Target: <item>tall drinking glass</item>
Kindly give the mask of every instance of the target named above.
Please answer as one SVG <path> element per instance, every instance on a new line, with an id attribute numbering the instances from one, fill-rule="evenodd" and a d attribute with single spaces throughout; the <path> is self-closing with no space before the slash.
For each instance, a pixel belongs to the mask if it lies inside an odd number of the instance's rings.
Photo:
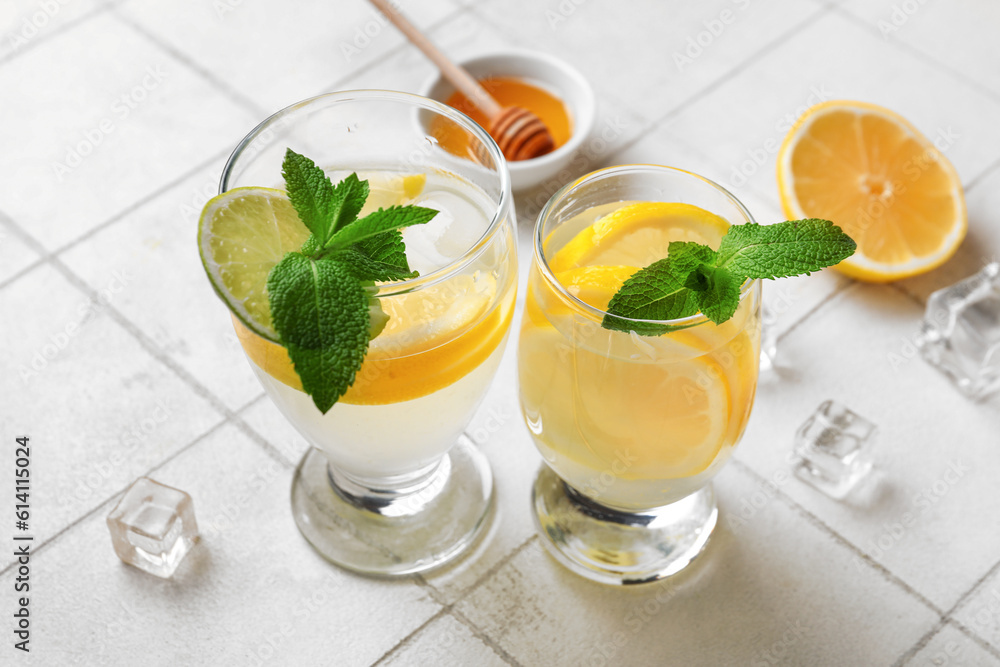
<path id="1" fill-rule="evenodd" d="M 509 178 L 501 152 L 486 132 L 464 115 L 432 100 L 388 91 L 347 91 L 320 96 L 291 106 L 266 120 L 244 139 L 225 167 L 220 191 L 242 186 L 282 187 L 281 166 L 286 147 L 309 157 L 328 172 L 334 182 L 353 171 L 369 181 L 371 193 L 361 216 L 380 207 L 413 204 L 440 210 L 431 222 L 402 230 L 410 266 L 421 273 L 416 279 L 379 284 L 377 298 L 391 320 L 372 343 L 354 384 L 331 410 L 323 415 L 303 390 L 285 349 L 250 332 L 234 318 L 237 333 L 252 368 L 270 399 L 312 447 L 297 466 L 292 485 L 292 514 L 303 535 L 326 558 L 346 568 L 372 574 L 401 575 L 425 570 L 450 560 L 472 544 L 485 525 L 492 505 L 492 477 L 486 458 L 461 435 L 485 393 L 502 356 L 515 299 L 517 267 Z M 475 152 L 461 158 L 441 149 L 427 129 L 432 123 L 466 135 Z"/>
<path id="2" fill-rule="evenodd" d="M 665 257 L 670 241 L 693 241 L 716 248 L 729 225 L 753 222 L 750 214 L 736 198 L 713 182 L 689 172 L 661 166 L 635 165 L 608 168 L 585 176 L 555 193 L 539 215 L 534 236 L 534 253 L 519 344 L 519 394 L 524 419 L 544 460 L 533 490 L 534 515 L 544 543 L 559 562 L 588 578 L 614 584 L 631 584 L 659 579 L 680 571 L 703 550 L 716 523 L 718 512 L 709 480 L 724 466 L 743 433 L 755 395 L 760 343 L 760 282 L 748 280 L 741 288 L 739 308 L 731 319 L 718 326 L 699 314 L 679 320 L 657 322 L 634 320 L 629 334 L 602 328 L 607 303 L 623 282 L 637 270 Z M 669 332 L 658 335 L 637 335 L 655 325 L 669 325 Z"/>

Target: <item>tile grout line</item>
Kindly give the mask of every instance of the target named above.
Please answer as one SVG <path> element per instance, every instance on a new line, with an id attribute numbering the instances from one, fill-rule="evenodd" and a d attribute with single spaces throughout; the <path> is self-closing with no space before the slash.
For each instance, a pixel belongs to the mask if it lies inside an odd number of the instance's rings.
<path id="1" fill-rule="evenodd" d="M 158 187 L 151 192 L 139 198 L 97 225 L 46 254 L 57 256 L 62 254 L 124 219 L 131 214 L 155 200 L 201 171 L 232 153 L 232 148 L 227 148 L 198 163 L 192 168 L 180 174 L 170 181 Z"/>
<path id="2" fill-rule="evenodd" d="M 192 71 L 227 96 L 234 102 L 259 118 L 270 116 L 272 112 L 268 112 L 237 90 L 218 78 L 208 70 L 196 63 L 184 53 L 166 42 L 130 17 L 112 7 L 110 12 L 113 17 L 158 48 Z"/>
<path id="3" fill-rule="evenodd" d="M 45 264 L 47 260 L 44 256 L 38 258 L 22 269 L 16 272 L 4 280 L 0 281 L 0 291 L 24 276 L 30 273 L 35 269 Z"/>
<path id="4" fill-rule="evenodd" d="M 964 188 L 965 195 L 966 194 L 995 171 L 997 171 L 1000 166 L 1000 159 L 999 159 L 988 166 L 979 174 L 972 179 Z"/>
<path id="5" fill-rule="evenodd" d="M 52 544 L 63 535 L 101 510 L 118 499 L 132 484 L 134 480 L 117 490 L 100 503 L 63 527 L 47 539 L 31 549 L 33 556 Z M 198 435 L 190 442 L 142 472 L 139 476 L 146 476 L 157 471 L 165 465 L 213 434 L 229 423 L 228 419 L 223 418 L 205 431 Z M 16 561 L 0 570 L 0 577 L 16 565 Z"/>
<path id="6" fill-rule="evenodd" d="M 461 612 L 453 607 L 447 611 L 451 616 L 470 630 L 474 636 L 489 648 L 502 660 L 513 667 L 521 667 L 519 662 L 477 626 Z"/>
<path id="7" fill-rule="evenodd" d="M 942 617 L 934 625 L 931 629 L 918 639 L 916 643 L 908 649 L 904 651 L 897 660 L 893 663 L 892 667 L 905 667 L 919 652 L 925 648 L 934 637 L 938 635 L 948 622 L 946 618 Z"/>
<path id="8" fill-rule="evenodd" d="M 146 476 L 158 470 L 168 463 L 227 425 L 238 426 L 231 417 L 222 417 L 218 422 L 194 438 L 190 442 L 153 465 L 138 476 Z M 48 539 L 38 545 L 33 551 L 34 553 L 54 542 L 58 538 L 75 526 L 82 522 L 117 498 L 128 488 L 129 484 L 117 490 L 97 506 L 66 525 Z M 261 394 L 235 411 L 238 415 L 259 402 L 266 394 Z M 294 464 L 285 459 L 277 462 L 285 466 L 286 470 L 294 469 Z M 14 564 L 14 563 L 0 570 L 0 576 L 6 573 Z"/>
<path id="9" fill-rule="evenodd" d="M 0 57 L 0 67 L 4 66 L 20 57 L 25 53 L 58 37 L 64 33 L 105 13 L 110 13 L 112 8 L 111 3 L 96 7 L 87 13 L 72 19 L 66 23 L 53 29 L 39 37 L 32 39 L 25 45 Z"/>
<path id="10" fill-rule="evenodd" d="M 953 618 L 949 618 L 948 623 L 986 651 L 995 657 L 1000 661 L 1000 649 L 996 648 L 992 643 L 984 639 L 977 633 L 960 621 Z"/>
<path id="11" fill-rule="evenodd" d="M 386 661 L 398 653 L 412 642 L 416 636 L 435 621 L 447 614 L 447 608 L 441 607 L 440 609 L 408 634 L 401 639 L 379 658 L 375 662 L 371 663 L 371 667 L 375 667 L 385 664 Z"/>
<path id="12" fill-rule="evenodd" d="M 526 548 L 538 536 L 534 533 L 519 545 L 511 550 L 459 594 L 454 601 L 449 603 L 445 602 L 440 591 L 420 573 L 416 574 L 412 579 L 416 585 L 426 591 L 433 601 L 442 607 L 433 617 L 411 632 L 370 666 L 375 667 L 383 662 L 411 642 L 416 635 L 437 618 L 446 614 L 452 615 L 456 620 L 468 627 L 478 639 L 510 664 L 519 667 L 519 663 L 504 650 L 500 647 L 469 619 L 459 612 L 461 619 L 451 611 L 498 571 Z"/>
<path id="13" fill-rule="evenodd" d="M 650 131 L 654 131 L 664 124 L 670 119 L 678 115 L 693 104 L 716 90 L 772 51 L 787 41 L 787 38 L 829 14 L 831 7 L 826 5 L 819 5 L 816 11 L 767 43 L 736 66 L 730 69 L 726 73 L 691 95 L 661 116 L 651 121 Z M 639 135 L 614 151 L 611 157 L 633 146 L 642 139 L 644 135 Z"/>
<path id="14" fill-rule="evenodd" d="M 210 405 L 217 413 L 226 418 L 239 430 L 263 449 L 266 454 L 280 463 L 291 463 L 282 453 L 247 424 L 238 413 L 231 409 L 219 398 L 161 350 L 147 335 L 113 306 L 109 304 L 102 309 L 109 317 L 133 337 L 148 354 L 172 372 L 196 394 Z M 49 264 L 57 271 L 72 285 L 93 301 L 98 301 L 96 291 L 57 257 L 50 254 L 45 254 Z M 7 216 L 0 212 L 0 216 L 8 221 L 10 227 L 21 237 L 23 241 L 37 251 L 44 252 L 44 247 L 35 239 Z"/>
<path id="15" fill-rule="evenodd" d="M 944 611 L 939 608 L 921 593 L 900 577 L 878 562 L 835 530 L 824 521 L 779 489 L 776 494 L 789 507 L 815 526 L 828 534 L 862 561 L 881 574 L 884 580 L 895 585 L 928 608 L 942 619 L 946 620 Z M 752 477 L 758 485 L 767 481 L 749 466 L 738 459 L 733 459 L 733 464 L 745 473 Z"/>
<path id="16" fill-rule="evenodd" d="M 851 291 L 859 287 L 860 283 L 854 280 L 850 280 L 846 284 L 839 287 L 820 301 L 812 306 L 808 311 L 775 338 L 776 343 L 780 343 L 788 336 L 827 305 Z"/>
<path id="17" fill-rule="evenodd" d="M 354 70 L 339 77 L 329 84 L 323 87 L 317 94 L 321 94 L 336 90 L 340 85 L 385 63 L 392 57 L 412 46 L 404 37 L 402 42 Z M 433 23 L 420 31 L 429 36 L 440 27 L 466 13 L 472 13 L 472 6 L 460 5 L 458 8 Z"/>
<path id="18" fill-rule="evenodd" d="M 988 88 L 982 86 L 978 81 L 970 78 L 959 70 L 955 69 L 950 65 L 933 57 L 898 39 L 893 38 L 883 40 L 898 50 L 934 66 L 938 69 L 982 94 L 996 101 L 1000 101 L 1000 95 Z M 867 32 L 873 35 L 877 29 L 838 4 L 827 5 L 831 11 L 844 19 L 862 28 Z"/>

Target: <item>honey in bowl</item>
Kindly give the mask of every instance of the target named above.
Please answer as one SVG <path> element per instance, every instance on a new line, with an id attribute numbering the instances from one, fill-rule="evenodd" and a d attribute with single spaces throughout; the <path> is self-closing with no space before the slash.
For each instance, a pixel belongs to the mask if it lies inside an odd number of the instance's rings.
<path id="1" fill-rule="evenodd" d="M 551 93 L 521 79 L 510 77 L 490 77 L 478 81 L 502 107 L 521 107 L 535 113 L 550 131 L 556 150 L 568 141 L 572 134 L 572 121 L 568 110 L 563 102 Z M 431 133 L 446 150 L 457 155 L 470 155 L 470 136 L 456 124 L 445 122 L 439 117 L 431 126 Z M 490 120 L 461 92 L 457 91 L 445 100 L 446 104 L 466 114 L 484 128 L 489 128 Z"/>

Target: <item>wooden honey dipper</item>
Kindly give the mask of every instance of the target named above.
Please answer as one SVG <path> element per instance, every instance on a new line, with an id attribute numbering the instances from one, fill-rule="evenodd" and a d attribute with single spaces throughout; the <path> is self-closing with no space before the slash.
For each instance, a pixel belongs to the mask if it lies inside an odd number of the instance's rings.
<path id="1" fill-rule="evenodd" d="M 536 114 L 521 107 L 503 107 L 464 69 L 452 61 L 434 45 L 412 24 L 385 0 L 370 0 L 400 31 L 438 67 L 444 77 L 458 89 L 490 119 L 488 130 L 507 159 L 513 161 L 535 158 L 552 151 L 556 145 L 549 130 Z"/>

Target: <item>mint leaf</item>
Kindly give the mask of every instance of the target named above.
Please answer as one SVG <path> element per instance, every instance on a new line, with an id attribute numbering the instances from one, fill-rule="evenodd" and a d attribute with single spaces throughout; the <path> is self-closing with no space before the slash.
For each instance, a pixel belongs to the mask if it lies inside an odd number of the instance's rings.
<path id="1" fill-rule="evenodd" d="M 373 260 L 390 265 L 404 274 L 412 274 L 405 277 L 414 277 L 416 272 L 411 272 L 405 252 L 405 244 L 401 233 L 397 230 L 394 230 L 367 238 L 355 244 L 355 248 Z"/>
<path id="2" fill-rule="evenodd" d="M 710 247 L 690 242 L 671 242 L 668 247 L 668 257 L 640 270 L 628 279 L 610 301 L 601 325 L 605 328 L 624 332 L 633 331 L 641 335 L 659 336 L 675 328 L 668 325 L 633 322 L 628 320 L 665 320 L 681 318 L 696 314 L 699 310 L 697 293 L 686 286 L 689 276 L 699 267 L 714 261 L 716 253 Z"/>
<path id="3" fill-rule="evenodd" d="M 380 209 L 344 227 L 335 233 L 325 245 L 326 249 L 335 250 L 345 248 L 371 237 L 400 228 L 428 222 L 439 212 L 434 209 L 420 207 L 412 206 L 393 206 L 387 209 Z"/>
<path id="4" fill-rule="evenodd" d="M 325 240 L 332 231 L 331 224 L 333 213 L 334 188 L 323 170 L 310 159 L 287 148 L 282 165 L 282 172 L 289 198 L 300 219 L 307 228 L 320 239 Z"/>
<path id="5" fill-rule="evenodd" d="M 739 306 L 741 286 L 747 278 L 762 279 L 806 274 L 835 264 L 852 255 L 857 244 L 831 221 L 808 219 L 763 226 L 753 223 L 731 226 L 721 241 L 718 251 L 693 242 L 671 242 L 668 247 L 668 257 L 653 263 L 631 276 L 611 299 L 601 326 L 607 329 L 653 336 L 658 336 L 680 327 L 663 324 L 640 323 L 629 320 L 666 320 L 687 317 L 700 312 L 717 325 L 732 318 Z"/>
<path id="6" fill-rule="evenodd" d="M 273 324 L 287 350 L 303 386 L 321 412 L 326 413 L 351 385 L 363 362 L 369 344 L 369 293 L 347 268 L 334 259 L 312 259 L 296 252 L 287 254 L 270 272 L 267 282 Z"/>
<path id="7" fill-rule="evenodd" d="M 356 220 L 369 194 L 369 185 L 367 180 L 360 180 L 356 173 L 351 173 L 337 184 L 333 190 L 332 222 L 330 228 L 330 232 L 335 232 Z M 323 238 L 324 244 L 327 239 Z"/>
<path id="8" fill-rule="evenodd" d="M 362 281 L 369 281 L 380 282 L 400 280 L 416 277 L 418 273 L 402 269 L 392 264 L 373 259 L 358 248 L 358 244 L 341 252 L 336 255 L 336 260 L 342 264 L 358 279 Z"/>
<path id="9" fill-rule="evenodd" d="M 812 272 L 837 263 L 850 256 L 856 250 L 856 243 L 838 227 L 828 220 L 806 219 L 763 226 L 754 223 L 732 226 L 722 240 L 719 248 L 717 265 L 738 276 L 766 279 L 792 276 Z"/>
<path id="10" fill-rule="evenodd" d="M 299 217 L 316 238 L 319 247 L 323 247 L 335 232 L 356 220 L 369 194 L 369 182 L 360 180 L 356 173 L 352 173 L 334 186 L 324 171 L 308 158 L 287 148 L 281 170 L 289 197 Z"/>
<path id="11" fill-rule="evenodd" d="M 726 269 L 708 266 L 700 266 L 695 273 L 699 276 L 703 288 L 695 292 L 699 310 L 710 320 L 716 324 L 720 324 L 731 318 L 739 306 L 740 290 L 743 281 L 733 275 Z"/>

